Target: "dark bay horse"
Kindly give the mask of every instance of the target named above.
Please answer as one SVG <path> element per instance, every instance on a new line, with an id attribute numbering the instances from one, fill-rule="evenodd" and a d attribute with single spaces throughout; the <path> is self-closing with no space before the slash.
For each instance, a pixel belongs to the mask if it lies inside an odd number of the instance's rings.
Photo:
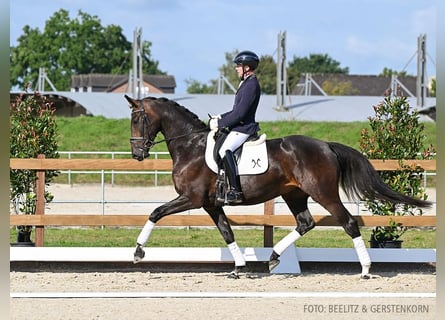
<path id="1" fill-rule="evenodd" d="M 244 199 L 242 205 L 258 204 L 279 196 L 283 198 L 296 219 L 296 228 L 273 247 L 269 263 L 270 271 L 278 265 L 280 256 L 287 247 L 314 227 L 315 223 L 309 211 L 307 202 L 309 197 L 316 201 L 335 217 L 352 240 L 362 267 L 361 277 L 368 278 L 371 262 L 357 223 L 341 202 L 339 192 L 340 185 L 349 198 L 361 198 L 376 199 L 422 207 L 430 206 L 429 202 L 409 197 L 394 191 L 384 184 L 375 170 L 366 158 L 355 149 L 335 142 L 327 142 L 300 135 L 293 135 L 267 141 L 269 167 L 265 173 L 257 175 L 244 175 L 240 176 Z M 202 207 L 211 217 L 228 246 L 235 262 L 235 268 L 229 276 L 237 278 L 239 273 L 245 266 L 246 262 L 234 238 L 233 232 L 222 207 L 215 205 L 215 185 L 217 176 L 205 163 L 206 140 L 210 130 L 196 115 L 174 101 L 163 98 L 148 97 L 141 100 L 134 100 L 125 96 L 130 104 L 131 112 L 131 146 L 133 158 L 141 161 L 148 157 L 150 149 L 155 143 L 157 133 L 162 132 L 173 162 L 173 169 L 172 173 L 175 189 L 179 196 L 155 209 L 150 215 L 138 237 L 134 258 L 135 263 L 141 261 L 145 254 L 143 247 L 147 241 L 154 226 L 163 217 L 179 212 Z"/>

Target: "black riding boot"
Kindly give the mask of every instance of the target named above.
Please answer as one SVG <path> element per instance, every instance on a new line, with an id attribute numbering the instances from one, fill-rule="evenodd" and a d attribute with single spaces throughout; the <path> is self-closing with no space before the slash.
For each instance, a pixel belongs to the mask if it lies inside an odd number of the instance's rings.
<path id="1" fill-rule="evenodd" d="M 231 150 L 227 150 L 223 161 L 225 173 L 228 178 L 230 186 L 226 196 L 228 204 L 238 204 L 242 202 L 243 195 L 241 190 L 241 186 L 239 176 L 237 173 L 237 167 L 235 159 L 233 154 Z"/>

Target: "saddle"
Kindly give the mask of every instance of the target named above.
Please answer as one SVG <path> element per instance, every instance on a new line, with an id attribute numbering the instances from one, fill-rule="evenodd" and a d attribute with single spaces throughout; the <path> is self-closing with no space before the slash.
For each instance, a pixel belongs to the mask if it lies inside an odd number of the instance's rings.
<path id="1" fill-rule="evenodd" d="M 257 138 L 253 137 L 248 139 L 243 145 L 236 149 L 234 153 L 238 168 L 238 175 L 252 175 L 264 173 L 268 168 L 268 160 L 266 142 L 266 134 L 263 134 Z M 210 131 L 207 138 L 205 156 L 206 164 L 214 173 L 218 173 L 218 162 L 221 161 L 217 150 L 218 150 L 224 141 L 225 137 L 218 137 L 217 141 L 215 141 L 215 131 Z"/>

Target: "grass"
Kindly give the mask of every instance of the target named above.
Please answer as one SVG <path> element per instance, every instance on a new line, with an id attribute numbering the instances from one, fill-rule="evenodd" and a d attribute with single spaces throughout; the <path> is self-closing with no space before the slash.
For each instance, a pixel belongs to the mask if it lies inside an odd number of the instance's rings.
<path id="1" fill-rule="evenodd" d="M 47 247 L 133 247 L 141 228 L 111 228 L 45 228 L 45 245 Z M 225 247 L 226 245 L 216 228 L 172 228 L 160 227 L 154 229 L 147 246 L 152 247 Z M 341 229 L 316 228 L 298 240 L 297 247 L 325 248 L 353 248 L 352 242 L 349 236 Z M 410 229 L 402 236 L 403 248 L 436 248 L 436 229 L 425 230 L 417 229 Z M 263 247 L 263 230 L 259 228 L 235 228 L 234 231 L 236 240 L 240 247 Z M 274 228 L 274 243 L 276 243 L 291 231 L 289 229 L 281 228 Z M 370 238 L 371 228 L 362 228 L 362 235 L 365 242 Z M 10 242 L 15 243 L 17 237 L 15 228 L 10 228 Z"/>
<path id="2" fill-rule="evenodd" d="M 72 118 L 56 117 L 59 135 L 58 144 L 58 151 L 130 151 L 130 119 L 108 119 L 100 117 L 78 117 Z M 362 129 L 369 128 L 368 122 L 327 122 L 277 121 L 260 123 L 261 133 L 267 133 L 269 139 L 281 137 L 288 135 L 298 134 L 310 136 L 322 140 L 339 142 L 359 150 L 360 133 Z M 152 175 L 116 175 L 114 183 L 118 185 L 153 185 L 154 179 Z M 99 174 L 77 174 L 72 176 L 72 183 L 98 183 L 101 178 Z M 426 145 L 432 144 L 436 146 L 436 123 L 426 122 L 425 127 Z M 167 151 L 166 143 L 160 143 L 153 148 L 151 152 Z M 171 184 L 171 178 L 168 174 L 158 180 L 159 185 Z M 55 178 L 54 183 L 67 183 L 66 175 Z M 105 183 L 111 183 L 111 175 L 105 175 Z M 115 158 L 130 158 L 130 155 L 119 155 Z M 97 158 L 110 157 L 102 155 L 93 155 Z M 77 158 L 86 157 L 93 157 L 90 155 L 86 156 L 76 155 Z M 159 134 L 159 141 L 163 135 Z"/>
<path id="3" fill-rule="evenodd" d="M 56 121 L 58 126 L 59 137 L 58 142 L 58 147 L 59 151 L 130 151 L 130 145 L 129 141 L 130 133 L 130 119 L 107 119 L 100 116 L 98 117 L 77 117 L 73 118 L 57 117 Z M 313 122 L 291 121 L 277 121 L 275 122 L 260 122 L 261 129 L 260 133 L 267 133 L 268 138 L 276 138 L 288 135 L 301 134 L 328 141 L 336 141 L 350 146 L 359 150 L 360 133 L 362 129 L 369 128 L 369 122 Z M 425 122 L 425 127 L 426 145 L 432 144 L 436 146 L 436 124 L 431 122 Z M 151 149 L 154 151 L 167 151 L 166 144 L 162 143 Z M 161 133 L 157 138 L 161 140 Z"/>

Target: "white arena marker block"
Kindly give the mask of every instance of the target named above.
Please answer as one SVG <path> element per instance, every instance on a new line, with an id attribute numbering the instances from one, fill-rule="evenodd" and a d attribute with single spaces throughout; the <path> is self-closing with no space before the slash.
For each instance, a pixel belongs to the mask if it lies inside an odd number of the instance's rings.
<path id="1" fill-rule="evenodd" d="M 275 268 L 271 271 L 271 274 L 301 274 L 301 270 L 298 259 L 296 253 L 295 245 L 292 244 L 284 251 L 280 257 L 280 264 Z"/>

